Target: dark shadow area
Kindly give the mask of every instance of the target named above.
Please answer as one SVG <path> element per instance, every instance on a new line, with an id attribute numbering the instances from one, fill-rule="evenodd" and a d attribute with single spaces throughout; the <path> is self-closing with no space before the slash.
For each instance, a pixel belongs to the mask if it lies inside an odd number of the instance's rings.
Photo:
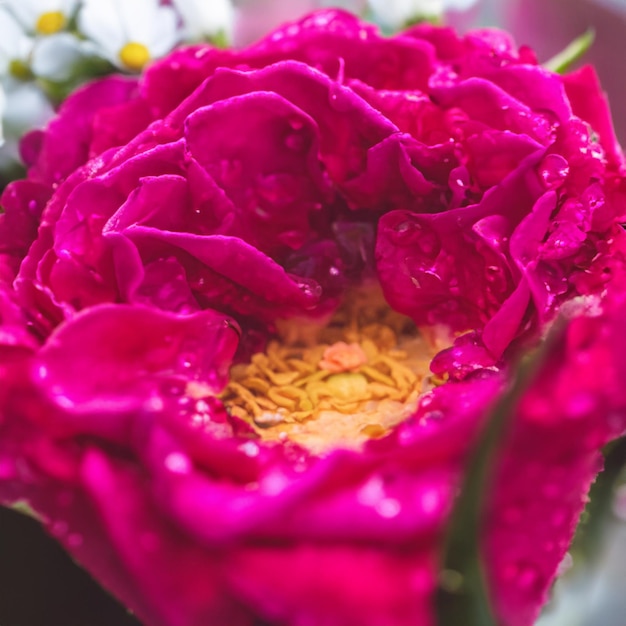
<path id="1" fill-rule="evenodd" d="M 45 534 L 36 521 L 16 512 L 0 507 L 0 626 L 141 626 L 139 622 L 98 585 L 90 576 L 75 564 L 55 541 Z"/>

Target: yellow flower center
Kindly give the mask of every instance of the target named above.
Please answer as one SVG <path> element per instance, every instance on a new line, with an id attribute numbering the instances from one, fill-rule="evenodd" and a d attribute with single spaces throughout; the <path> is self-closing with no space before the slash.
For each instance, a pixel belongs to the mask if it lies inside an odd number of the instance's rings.
<path id="1" fill-rule="evenodd" d="M 50 11 L 40 15 L 35 26 L 37 33 L 44 35 L 50 35 L 58 32 L 64 28 L 67 22 L 67 19 L 63 12 L 59 11 Z"/>
<path id="2" fill-rule="evenodd" d="M 253 355 L 249 364 L 236 365 L 231 370 L 230 382 L 221 397 L 230 413 L 250 423 L 262 439 L 268 441 L 291 440 L 307 448 L 314 454 L 322 454 L 338 447 L 358 449 L 370 438 L 383 436 L 415 411 L 420 394 L 431 385 L 429 365 L 437 349 L 429 340 L 420 334 L 409 320 L 384 308 L 369 307 L 338 313 L 329 325 L 319 331 L 315 342 L 298 321 L 282 327 L 282 340 L 270 341 L 265 352 Z"/>
<path id="3" fill-rule="evenodd" d="M 8 72 L 9 70 L 10 75 L 19 80 L 29 80 L 33 77 L 32 72 L 29 66 L 23 61 L 19 59 L 12 59 L 9 63 Z"/>
<path id="4" fill-rule="evenodd" d="M 120 60 L 125 67 L 132 71 L 139 71 L 143 69 L 146 64 L 150 61 L 150 53 L 147 47 L 143 44 L 136 42 L 129 42 L 120 50 L 119 55 Z"/>

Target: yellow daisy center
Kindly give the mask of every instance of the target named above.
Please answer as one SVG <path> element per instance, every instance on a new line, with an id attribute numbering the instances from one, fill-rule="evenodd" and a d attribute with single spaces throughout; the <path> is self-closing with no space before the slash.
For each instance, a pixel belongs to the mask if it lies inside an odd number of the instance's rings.
<path id="1" fill-rule="evenodd" d="M 150 53 L 148 49 L 144 44 L 136 42 L 129 42 L 123 46 L 119 53 L 119 59 L 125 67 L 132 71 L 139 71 L 143 69 L 146 64 L 150 61 Z"/>
<path id="2" fill-rule="evenodd" d="M 50 35 L 58 32 L 64 28 L 67 22 L 67 19 L 64 13 L 60 11 L 50 11 L 40 15 L 35 26 L 37 33 L 44 35 Z"/>
<path id="3" fill-rule="evenodd" d="M 253 355 L 250 363 L 237 365 L 231 369 L 230 383 L 221 396 L 229 412 L 251 424 L 262 440 L 271 441 L 291 440 L 307 448 L 314 454 L 322 454 L 338 447 L 359 449 L 368 439 L 383 436 L 415 411 L 420 394 L 434 383 L 430 377 L 429 366 L 436 349 L 432 342 L 420 334 L 409 320 L 385 308 L 367 307 L 359 310 L 343 311 L 336 315 L 328 326 L 318 330 L 314 341 L 303 329 L 302 321 L 284 325 L 280 340 L 270 341 L 265 352 Z"/>
<path id="4" fill-rule="evenodd" d="M 32 78 L 32 72 L 29 66 L 23 60 L 19 59 L 12 59 L 9 63 L 8 71 L 10 75 L 19 80 L 28 80 Z"/>

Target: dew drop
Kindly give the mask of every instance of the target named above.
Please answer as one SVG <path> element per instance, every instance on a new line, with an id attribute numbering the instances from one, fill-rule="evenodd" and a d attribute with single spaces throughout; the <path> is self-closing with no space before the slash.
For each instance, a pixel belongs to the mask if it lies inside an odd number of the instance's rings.
<path id="1" fill-rule="evenodd" d="M 174 452 L 167 455 L 164 462 L 166 469 L 175 474 L 188 474 L 191 470 L 191 462 L 187 456 L 179 452 Z"/>
<path id="2" fill-rule="evenodd" d="M 202 414 L 208 414 L 210 411 L 210 407 L 207 401 L 203 399 L 198 399 L 200 400 L 197 400 L 194 406 L 196 412 Z"/>
<path id="3" fill-rule="evenodd" d="M 397 223 L 389 233 L 392 242 L 398 245 L 406 246 L 416 242 L 422 233 L 422 229 L 419 223 L 408 219 Z"/>
<path id="4" fill-rule="evenodd" d="M 289 481 L 281 474 L 277 472 L 273 472 L 266 475 L 262 480 L 260 484 L 260 488 L 262 492 L 268 495 L 277 495 L 283 491 L 289 485 Z"/>
<path id="5" fill-rule="evenodd" d="M 296 131 L 301 130 L 304 126 L 304 119 L 298 116 L 292 116 L 288 118 L 288 122 L 291 128 Z"/>
<path id="6" fill-rule="evenodd" d="M 314 282 L 307 282 L 302 280 L 297 282 L 297 286 L 304 295 L 310 298 L 319 298 L 322 294 L 322 289 L 320 285 Z"/>
<path id="7" fill-rule="evenodd" d="M 197 356 L 192 353 L 184 353 L 179 356 L 179 362 L 181 366 L 185 369 L 190 369 L 196 365 L 197 361 Z"/>
<path id="8" fill-rule="evenodd" d="M 563 526 L 567 522 L 568 518 L 568 512 L 564 509 L 558 509 L 553 512 L 550 518 L 550 521 L 553 527 L 557 528 Z"/>
<path id="9" fill-rule="evenodd" d="M 349 100 L 346 96 L 342 89 L 339 85 L 335 84 L 331 86 L 329 93 L 329 102 L 331 106 L 335 111 L 342 112 L 346 112 L 351 109 L 351 105 Z"/>
<path id="10" fill-rule="evenodd" d="M 432 411 L 428 411 L 423 415 L 423 419 L 426 421 L 441 421 L 445 416 L 443 412 L 439 410 L 430 410 Z"/>
<path id="11" fill-rule="evenodd" d="M 567 161 L 563 156 L 556 154 L 549 154 L 543 158 L 539 166 L 539 175 L 543 184 L 546 189 L 556 189 L 562 186 L 570 171 L 569 165 Z"/>
<path id="12" fill-rule="evenodd" d="M 493 283 L 503 278 L 503 273 L 504 273 L 502 268 L 498 266 L 493 265 L 487 267 L 485 271 L 486 271 L 486 278 L 488 282 Z"/>
<path id="13" fill-rule="evenodd" d="M 442 502 L 441 494 L 437 490 L 433 489 L 428 489 L 430 490 L 425 490 L 421 497 L 421 505 L 422 509 L 425 513 L 430 515 L 436 513 L 440 509 Z"/>
<path id="14" fill-rule="evenodd" d="M 148 413 L 158 413 L 162 411 L 164 407 L 164 403 L 163 403 L 162 399 L 156 396 L 154 396 L 147 399 L 143 404 L 143 409 Z"/>
<path id="15" fill-rule="evenodd" d="M 396 517 L 400 513 L 401 509 L 401 505 L 399 501 L 395 499 L 391 498 L 384 498 L 377 503 L 375 508 L 378 513 L 382 517 L 389 519 Z"/>
<path id="16" fill-rule="evenodd" d="M 307 143 L 306 138 L 303 134 L 298 132 L 294 132 L 287 135 L 285 139 L 285 144 L 288 149 L 297 152 L 301 152 L 305 151 L 307 147 Z"/>
<path id="17" fill-rule="evenodd" d="M 258 445 L 252 441 L 249 441 L 239 446 L 239 450 L 243 452 L 247 456 L 251 458 L 257 457 L 260 453 L 260 449 Z"/>
<path id="18" fill-rule="evenodd" d="M 538 570 L 534 567 L 529 565 L 525 565 L 527 566 L 520 567 L 517 579 L 519 587 L 523 589 L 530 589 L 536 585 L 539 579 L 539 574 Z"/>
<path id="19" fill-rule="evenodd" d="M 185 391 L 185 387 L 183 383 L 179 382 L 173 382 L 165 386 L 164 393 L 170 396 L 177 397 L 182 395 Z"/>

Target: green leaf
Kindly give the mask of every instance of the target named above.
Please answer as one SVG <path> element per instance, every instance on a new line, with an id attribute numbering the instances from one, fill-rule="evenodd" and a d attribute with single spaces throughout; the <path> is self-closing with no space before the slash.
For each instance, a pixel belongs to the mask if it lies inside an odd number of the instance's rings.
<path id="1" fill-rule="evenodd" d="M 549 60 L 544 65 L 545 68 L 556 73 L 563 74 L 578 60 L 587 52 L 593 43 L 595 38 L 595 31 L 590 27 L 586 32 L 574 40 L 564 49 Z"/>
<path id="2" fill-rule="evenodd" d="M 24 500 L 19 500 L 8 507 L 15 511 L 41 522 L 41 519 L 37 512 Z"/>
<path id="3" fill-rule="evenodd" d="M 572 547 L 572 551 L 575 555 L 575 559 L 583 558 L 587 566 L 593 565 L 602 552 L 601 548 L 604 542 L 607 523 L 611 516 L 611 511 L 615 495 L 616 486 L 622 481 L 626 470 L 626 436 L 609 443 L 604 450 L 604 469 L 598 476 L 592 486 L 589 495 L 589 501 L 577 530 Z"/>
<path id="4" fill-rule="evenodd" d="M 498 401 L 493 409 L 478 443 L 469 461 L 461 491 L 457 499 L 450 523 L 444 548 L 440 585 L 436 598 L 437 625 L 442 626 L 458 625 L 469 626 L 497 626 L 488 597 L 480 551 L 480 531 L 489 478 L 496 454 L 519 400 L 526 388 L 530 379 L 542 362 L 545 353 L 562 331 L 562 324 L 558 323 L 542 347 L 524 359 L 517 369 L 516 376 L 511 386 Z"/>

